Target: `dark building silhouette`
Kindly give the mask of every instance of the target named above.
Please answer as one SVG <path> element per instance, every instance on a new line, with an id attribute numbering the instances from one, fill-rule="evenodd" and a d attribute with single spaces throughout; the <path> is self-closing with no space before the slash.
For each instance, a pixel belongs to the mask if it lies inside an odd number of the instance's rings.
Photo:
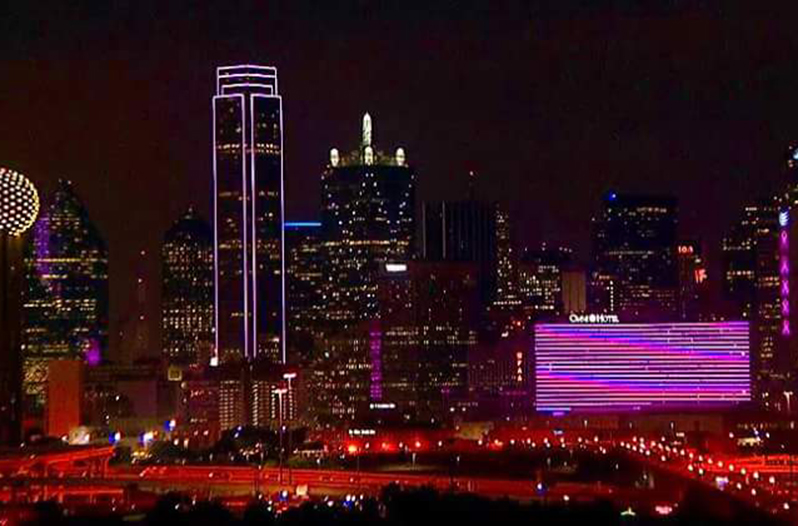
<path id="1" fill-rule="evenodd" d="M 22 175 L 12 170 L 0 168 L 0 445 L 17 447 L 22 439 L 23 406 L 22 401 L 22 376 L 22 293 L 25 281 L 25 270 L 23 262 L 23 252 L 26 242 L 26 237 L 39 212 L 39 197 L 36 189 L 31 182 Z"/>
<path id="2" fill-rule="evenodd" d="M 422 208 L 422 234 L 420 255 L 423 260 L 432 261 L 469 262 L 477 265 L 480 273 L 480 295 L 484 305 L 496 298 L 497 278 L 497 205 L 493 203 L 486 203 L 471 199 L 464 201 L 425 202 Z"/>
<path id="3" fill-rule="evenodd" d="M 591 307 L 595 312 L 617 313 L 627 320 L 643 319 L 650 320 L 676 319 L 677 315 L 677 271 L 674 252 L 677 230 L 677 204 L 675 198 L 660 196 L 636 195 L 623 195 L 612 192 L 603 199 L 601 211 L 593 220 L 593 270 L 591 278 Z"/>
<path id="4" fill-rule="evenodd" d="M 694 240 L 680 240 L 675 247 L 675 253 L 678 275 L 678 318 L 683 321 L 702 321 L 706 315 L 706 301 L 708 285 L 707 278 L 707 271 L 701 243 Z"/>
<path id="5" fill-rule="evenodd" d="M 287 309 L 288 315 L 287 332 L 289 355 L 292 360 L 309 359 L 314 346 L 314 340 L 318 335 L 324 316 L 324 304 L 322 298 L 322 292 L 324 260 L 322 256 L 321 233 L 321 222 L 286 222 L 285 226 Z"/>
<path id="6" fill-rule="evenodd" d="M 46 399 L 46 389 L 49 360 L 83 360 L 90 365 L 98 365 L 106 357 L 108 337 L 108 252 L 104 241 L 70 182 L 61 179 L 50 203 L 34 226 L 26 250 L 23 320 L 23 360 L 25 393 L 31 408 L 41 408 Z"/>
<path id="7" fill-rule="evenodd" d="M 214 362 L 261 359 L 276 363 L 285 361 L 284 316 L 285 298 L 283 250 L 283 223 L 282 100 L 279 93 L 276 68 L 271 67 L 244 65 L 217 68 L 217 91 L 213 99 L 213 137 L 216 289 Z"/>
<path id="8" fill-rule="evenodd" d="M 115 339 L 111 341 L 111 346 L 115 351 L 118 360 L 127 364 L 132 364 L 138 361 L 152 356 L 151 346 L 155 343 L 152 339 L 150 333 L 150 325 L 148 317 L 148 304 L 151 298 L 152 286 L 148 278 L 147 267 L 149 257 L 145 249 L 140 249 L 137 255 L 134 270 L 134 281 L 133 294 L 123 301 L 124 310 L 118 321 L 118 327 Z"/>
<path id="9" fill-rule="evenodd" d="M 162 353 L 171 362 L 189 364 L 209 359 L 213 343 L 213 240 L 211 227 L 190 208 L 166 233 L 162 250 Z"/>

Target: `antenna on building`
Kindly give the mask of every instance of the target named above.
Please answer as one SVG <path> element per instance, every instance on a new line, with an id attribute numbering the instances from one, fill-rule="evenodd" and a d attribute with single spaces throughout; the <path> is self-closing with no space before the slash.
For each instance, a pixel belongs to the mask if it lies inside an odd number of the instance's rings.
<path id="1" fill-rule="evenodd" d="M 361 147 L 371 146 L 372 142 L 372 121 L 370 116 L 368 112 L 366 112 L 363 117 L 362 124 L 362 132 Z"/>
<path id="2" fill-rule="evenodd" d="M 468 199 L 472 201 L 475 200 L 476 192 L 475 188 L 477 176 L 476 172 L 472 170 L 469 170 L 468 177 Z"/>

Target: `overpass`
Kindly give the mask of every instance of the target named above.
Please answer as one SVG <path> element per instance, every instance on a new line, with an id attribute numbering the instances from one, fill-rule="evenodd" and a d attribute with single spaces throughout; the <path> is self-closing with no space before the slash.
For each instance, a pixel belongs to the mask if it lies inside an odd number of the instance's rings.
<path id="1" fill-rule="evenodd" d="M 115 446 L 64 446 L 40 448 L 28 446 L 21 448 L 0 451 L 0 473 L 4 478 L 19 476 L 35 478 L 72 475 L 91 478 L 102 478 L 106 476 L 110 459 L 114 456 Z"/>

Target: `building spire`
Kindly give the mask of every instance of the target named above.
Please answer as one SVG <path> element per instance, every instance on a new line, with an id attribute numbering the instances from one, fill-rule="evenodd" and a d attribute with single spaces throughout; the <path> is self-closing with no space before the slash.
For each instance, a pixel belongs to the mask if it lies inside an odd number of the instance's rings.
<path id="1" fill-rule="evenodd" d="M 368 112 L 366 112 L 363 117 L 362 124 L 362 134 L 361 147 L 371 146 L 372 142 L 372 121 L 370 116 Z"/>
<path id="2" fill-rule="evenodd" d="M 477 174 L 473 170 L 469 170 L 468 175 L 468 199 L 472 201 L 475 200 L 476 194 L 475 190 Z"/>

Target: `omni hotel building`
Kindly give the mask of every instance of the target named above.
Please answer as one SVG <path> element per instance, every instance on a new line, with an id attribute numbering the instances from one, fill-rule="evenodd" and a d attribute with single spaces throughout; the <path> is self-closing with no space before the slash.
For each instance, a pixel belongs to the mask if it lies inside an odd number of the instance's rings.
<path id="1" fill-rule="evenodd" d="M 625 323 L 617 315 L 597 314 L 581 315 L 573 314 L 564 322 L 535 324 L 534 332 L 535 403 L 537 411 L 552 413 L 587 412 L 616 412 L 728 407 L 751 401 L 751 377 L 749 321 L 658 323 Z"/>
<path id="2" fill-rule="evenodd" d="M 260 360 L 273 363 L 285 363 L 285 322 L 283 168 L 282 100 L 279 93 L 276 68 L 251 65 L 218 67 L 216 93 L 213 99 L 213 163 L 214 177 L 215 345 L 211 363 Z"/>

